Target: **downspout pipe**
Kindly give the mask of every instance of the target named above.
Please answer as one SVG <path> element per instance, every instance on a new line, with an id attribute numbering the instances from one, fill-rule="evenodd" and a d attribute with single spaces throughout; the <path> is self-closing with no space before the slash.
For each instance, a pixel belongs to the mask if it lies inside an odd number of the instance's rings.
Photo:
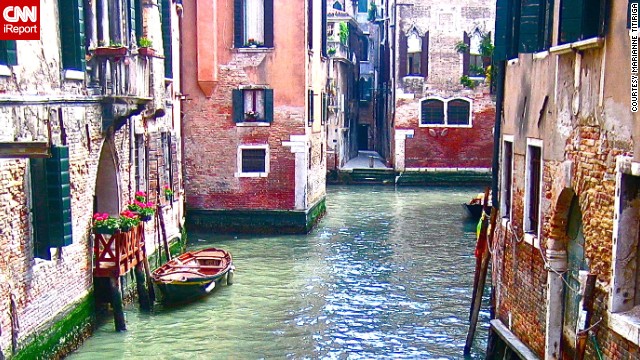
<path id="1" fill-rule="evenodd" d="M 506 60 L 500 60 L 498 61 L 494 61 L 494 65 L 496 68 L 496 108 L 494 128 L 494 135 L 492 166 L 492 207 L 495 209 L 499 209 L 499 175 L 500 153 L 501 125 L 502 111 L 503 113 L 504 95 L 505 71 Z"/>

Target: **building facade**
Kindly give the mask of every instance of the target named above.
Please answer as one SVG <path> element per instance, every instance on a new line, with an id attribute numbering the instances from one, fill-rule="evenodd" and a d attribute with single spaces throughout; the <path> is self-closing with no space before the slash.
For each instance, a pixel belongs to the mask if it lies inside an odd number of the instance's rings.
<path id="1" fill-rule="evenodd" d="M 191 226 L 222 231 L 275 232 L 307 232 L 324 212 L 326 161 L 326 141 L 325 124 L 328 110 L 326 91 L 326 0 L 308 0 L 295 7 L 285 0 L 200 0 L 186 3 L 183 32 L 198 35 L 186 38 L 183 43 L 184 125 L 184 147 L 187 220 Z"/>
<path id="2" fill-rule="evenodd" d="M 629 33 L 627 11 L 632 1 L 527 1 L 498 0 L 497 8 L 495 63 L 505 68 L 503 103 L 501 114 L 500 211 L 492 245 L 495 318 L 491 323 L 493 332 L 499 334 L 496 358 L 505 352 L 547 359 L 640 359 L 639 295 L 639 199 L 638 146 L 638 115 L 632 111 L 632 49 L 638 33 Z"/>
<path id="3" fill-rule="evenodd" d="M 495 3 L 487 0 L 438 2 L 421 0 L 391 1 L 387 9 L 389 18 L 386 22 L 392 42 L 389 59 L 392 82 L 394 109 L 392 150 L 395 170 L 401 174 L 399 179 L 410 181 L 446 181 L 450 176 L 450 181 L 488 181 L 491 166 L 493 137 L 492 133 L 495 111 L 494 103 L 490 93 L 490 61 L 495 11 Z"/>
<path id="4" fill-rule="evenodd" d="M 133 199 L 135 191 L 145 191 L 153 202 L 160 202 L 168 236 L 179 236 L 182 216 L 180 153 L 180 102 L 173 96 L 179 92 L 178 63 L 178 6 L 172 2 L 113 1 L 42 0 L 39 14 L 50 14 L 41 20 L 41 41 L 0 41 L 0 120 L 4 125 L 0 130 L 0 255 L 0 357 L 55 358 L 64 354 L 91 330 L 95 318 L 94 283 L 92 264 L 93 252 L 92 216 L 96 212 L 107 212 L 116 217 Z M 157 226 L 147 226 L 147 252 L 153 253 Z M 143 37 L 152 41 L 153 54 L 139 48 Z M 166 185 L 175 192 L 172 200 L 165 200 L 161 189 Z"/>

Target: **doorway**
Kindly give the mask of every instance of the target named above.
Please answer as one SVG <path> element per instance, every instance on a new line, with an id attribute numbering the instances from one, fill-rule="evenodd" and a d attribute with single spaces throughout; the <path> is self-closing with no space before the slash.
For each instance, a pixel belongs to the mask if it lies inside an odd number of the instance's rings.
<path id="1" fill-rule="evenodd" d="M 358 134 L 357 132 L 358 140 L 358 150 L 369 150 L 369 140 L 369 124 L 359 124 L 358 127 Z"/>

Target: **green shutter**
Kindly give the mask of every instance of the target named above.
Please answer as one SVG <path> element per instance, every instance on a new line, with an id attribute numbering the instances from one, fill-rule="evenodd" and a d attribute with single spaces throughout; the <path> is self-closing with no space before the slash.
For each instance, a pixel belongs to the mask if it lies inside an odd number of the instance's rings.
<path id="1" fill-rule="evenodd" d="M 5 65 L 17 65 L 17 60 L 16 41 L 12 40 L 5 40 L 0 42 L 0 64 Z"/>
<path id="2" fill-rule="evenodd" d="M 173 78 L 172 59 L 172 43 L 171 28 L 172 30 L 171 21 L 171 0 L 162 0 L 162 10 L 161 8 L 162 16 L 162 26 L 163 46 L 164 56 L 165 78 Z"/>
<path id="3" fill-rule="evenodd" d="M 274 100 L 273 89 L 266 89 L 265 92 L 265 121 L 269 122 L 269 123 L 273 122 L 274 114 Z"/>
<path id="4" fill-rule="evenodd" d="M 466 50 L 462 55 L 463 75 L 469 75 L 470 63 L 470 37 L 465 30 L 463 33 L 463 42 L 466 46 Z"/>
<path id="5" fill-rule="evenodd" d="M 244 47 L 244 17 L 243 0 L 234 0 L 234 47 L 239 48 Z"/>
<path id="6" fill-rule="evenodd" d="M 130 38 L 130 34 L 132 33 L 136 34 L 136 39 L 138 39 L 139 38 L 137 26 L 136 5 L 137 1 L 135 0 L 127 0 L 128 10 L 128 14 L 127 12 L 128 18 L 129 31 L 127 34 L 127 38 Z"/>
<path id="7" fill-rule="evenodd" d="M 496 7 L 495 34 L 495 46 L 493 56 L 495 62 L 507 59 L 507 48 L 510 41 L 509 23 L 510 21 L 510 0 L 497 0 Z"/>
<path id="8" fill-rule="evenodd" d="M 313 90 L 308 90 L 308 126 L 312 126 L 312 125 L 314 121 L 314 94 Z"/>
<path id="9" fill-rule="evenodd" d="M 49 248 L 66 246 L 72 244 L 72 222 L 70 188 L 69 159 L 69 151 L 67 146 L 53 146 L 51 150 L 51 158 L 45 159 L 31 159 L 31 184 L 32 192 L 34 231 L 34 256 L 50 260 Z"/>
<path id="10" fill-rule="evenodd" d="M 576 41 L 581 38 L 582 28 L 582 20 L 584 13 L 584 0 L 561 0 L 560 19 L 560 35 L 559 44 L 568 43 Z"/>
<path id="11" fill-rule="evenodd" d="M 541 11 L 544 10 L 542 0 L 522 0 L 521 7 L 521 17 L 519 35 L 520 33 L 520 40 L 518 45 L 518 51 L 522 53 L 530 53 L 535 52 L 541 49 L 541 45 L 542 35 L 541 31 L 544 27 L 544 20 Z"/>
<path id="12" fill-rule="evenodd" d="M 83 4 L 82 0 L 59 0 L 59 25 L 61 41 L 62 65 L 64 69 L 84 71 L 85 63 L 84 30 L 84 17 Z"/>
<path id="13" fill-rule="evenodd" d="M 233 119 L 235 123 L 242 122 L 244 121 L 244 101 L 243 94 L 242 90 L 236 89 L 232 89 L 232 103 Z"/>

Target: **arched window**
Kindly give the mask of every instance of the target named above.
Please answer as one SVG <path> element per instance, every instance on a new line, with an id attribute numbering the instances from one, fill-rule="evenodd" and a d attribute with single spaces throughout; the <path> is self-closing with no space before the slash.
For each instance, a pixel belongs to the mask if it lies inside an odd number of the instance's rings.
<path id="1" fill-rule="evenodd" d="M 426 125 L 440 125 L 445 124 L 444 102 L 438 99 L 427 99 L 422 101 L 421 108 L 422 112 L 421 117 L 421 124 Z"/>
<path id="2" fill-rule="evenodd" d="M 343 9 L 342 5 L 339 1 L 335 1 L 333 5 L 333 7 L 334 9 L 342 11 Z"/>
<path id="3" fill-rule="evenodd" d="M 447 104 L 447 123 L 450 125 L 470 125 L 470 104 L 468 101 L 461 99 L 452 99 Z"/>
<path id="4" fill-rule="evenodd" d="M 456 98 L 449 100 L 445 100 L 438 98 L 429 98 L 421 101 L 420 125 L 423 126 L 440 125 L 459 126 L 467 126 L 471 125 L 471 103 L 469 100 L 461 98 Z"/>
<path id="5" fill-rule="evenodd" d="M 407 74 L 410 75 L 422 76 L 421 71 L 421 63 L 422 43 L 422 39 L 416 31 L 412 31 L 409 35 L 407 39 L 407 44 L 408 48 L 407 53 L 407 64 L 408 68 L 407 70 Z"/>

